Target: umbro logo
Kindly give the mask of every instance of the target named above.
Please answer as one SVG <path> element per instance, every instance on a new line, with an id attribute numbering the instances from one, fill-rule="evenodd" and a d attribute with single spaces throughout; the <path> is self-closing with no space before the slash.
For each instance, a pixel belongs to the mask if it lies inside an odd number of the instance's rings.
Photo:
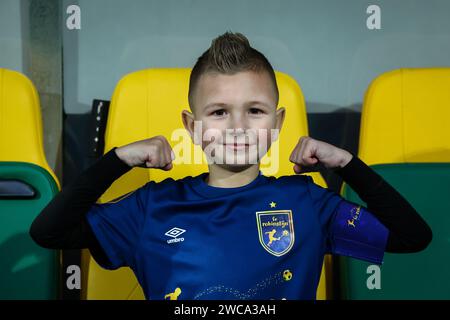
<path id="1" fill-rule="evenodd" d="M 179 238 L 177 237 L 186 232 L 186 230 L 176 227 L 174 227 L 165 233 L 165 235 L 173 238 L 173 239 L 166 240 L 168 244 L 185 241 L 184 240 L 184 238 Z"/>

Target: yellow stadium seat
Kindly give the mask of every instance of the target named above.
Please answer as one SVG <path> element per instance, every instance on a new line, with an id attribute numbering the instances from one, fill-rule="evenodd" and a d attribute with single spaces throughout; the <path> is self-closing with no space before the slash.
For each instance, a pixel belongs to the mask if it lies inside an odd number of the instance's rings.
<path id="1" fill-rule="evenodd" d="M 382 287 L 378 290 L 367 290 L 367 263 L 347 258 L 340 259 L 341 283 L 341 297 L 349 299 L 448 299 L 450 279 L 447 266 L 450 260 L 448 235 L 450 228 L 448 212 L 450 208 L 448 198 L 450 186 L 450 68 L 436 68 L 407 68 L 394 70 L 380 75 L 370 85 L 365 95 L 361 118 L 361 127 L 358 156 L 402 194 L 421 215 L 433 231 L 433 240 L 426 250 L 417 253 L 405 255 L 386 253 L 382 268 Z M 355 191 L 344 184 L 341 191 L 346 200 L 365 205 Z"/>
<path id="2" fill-rule="evenodd" d="M 369 165 L 392 163 L 419 162 L 450 162 L 450 89 L 450 68 L 405 68 L 384 73 L 373 81 L 366 92 L 362 109 L 359 148 L 358 156 Z"/>
<path id="3" fill-rule="evenodd" d="M 42 123 L 39 99 L 35 88 L 31 81 L 23 75 L 14 71 L 0 68 L 0 180 L 2 184 L 0 199 L 0 299 L 56 299 L 58 294 L 59 270 L 58 251 L 41 248 L 31 239 L 28 232 L 32 222 L 41 211 L 59 191 L 58 179 L 48 165 L 44 152 Z"/>
<path id="4" fill-rule="evenodd" d="M 20 73 L 15 71 L 0 68 L 0 76 L 3 92 L 1 95 L 2 101 L 0 133 L 0 161 L 20 161 L 34 164 L 43 168 L 50 173 L 59 187 L 59 182 L 56 176 L 48 164 L 44 153 L 42 119 L 38 94 L 33 84 L 27 77 Z"/>
<path id="5" fill-rule="evenodd" d="M 181 138 L 191 140 L 182 123 L 181 112 L 185 109 L 189 110 L 187 95 L 191 69 L 167 68 L 169 69 L 150 69 L 138 71 L 125 76 L 117 85 L 112 98 L 105 135 L 105 153 L 116 146 L 120 146 L 157 135 L 164 135 L 173 146 Z M 275 172 L 271 166 L 265 162 L 270 154 L 262 159 L 261 171 L 265 174 L 277 176 L 294 174 L 293 165 L 288 159 L 300 136 L 308 134 L 307 120 L 303 95 L 300 88 L 293 78 L 280 72 L 276 72 L 280 95 L 279 105 L 286 108 L 286 118 L 278 140 L 270 149 L 279 148 L 280 158 L 279 169 Z M 93 259 L 85 249 L 82 256 L 84 273 L 82 295 L 82 299 L 144 299 L 143 292 L 130 268 L 123 268 L 112 271 L 103 270 Z M 180 164 L 176 163 L 171 171 L 153 170 L 135 168 L 113 183 L 100 199 L 99 203 L 104 203 L 130 191 L 134 190 L 151 180 L 160 181 L 169 177 L 177 179 L 190 175 L 194 176 L 208 170 L 207 164 Z M 327 255 L 325 262 L 317 295 L 318 299 L 330 298 L 331 270 L 331 257 Z M 325 182 L 318 172 L 310 174 L 318 185 L 325 186 Z M 175 129 L 179 129 L 176 134 L 172 135 Z M 191 144 L 193 149 L 199 147 Z"/>

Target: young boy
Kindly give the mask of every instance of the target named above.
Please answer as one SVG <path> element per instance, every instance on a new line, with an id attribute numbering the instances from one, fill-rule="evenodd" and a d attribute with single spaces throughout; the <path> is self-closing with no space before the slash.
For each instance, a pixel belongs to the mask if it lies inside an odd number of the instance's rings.
<path id="1" fill-rule="evenodd" d="M 405 199 L 377 174 L 354 155 L 330 144 L 307 137 L 301 137 L 290 158 L 295 174 L 278 178 L 261 175 L 258 161 L 265 154 L 257 151 L 273 142 L 268 130 L 281 130 L 285 113 L 284 108 L 278 108 L 278 91 L 274 71 L 264 55 L 251 47 L 246 37 L 241 34 L 228 32 L 213 40 L 210 47 L 198 60 L 191 73 L 189 91 L 190 112 L 182 111 L 183 124 L 196 143 L 201 143 L 204 150 L 215 150 L 209 154 L 209 172 L 176 180 L 170 178 L 158 183 L 151 181 L 140 188 L 110 203 L 102 204 L 95 203 L 114 181 L 133 167 L 170 170 L 175 157 L 166 138 L 158 136 L 112 149 L 56 196 L 33 222 L 29 234 L 41 246 L 54 249 L 89 248 L 93 256 L 102 267 L 113 270 L 126 265 L 133 270 L 148 299 L 314 299 L 325 253 L 346 255 L 378 264 L 382 263 L 384 252 L 417 252 L 427 247 L 433 237 L 430 228 Z M 319 164 L 336 172 L 354 189 L 367 204 L 367 208 L 348 202 L 337 194 L 314 184 L 310 177 L 298 174 L 304 169 Z M 211 131 L 215 134 L 212 143 L 201 138 Z M 198 137 L 195 128 L 198 120 L 202 125 L 202 137 Z"/>

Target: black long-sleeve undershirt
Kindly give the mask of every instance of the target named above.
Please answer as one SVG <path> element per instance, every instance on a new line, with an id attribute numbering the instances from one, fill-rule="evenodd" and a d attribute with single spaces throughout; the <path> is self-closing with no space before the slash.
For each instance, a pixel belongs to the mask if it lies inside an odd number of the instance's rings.
<path id="1" fill-rule="evenodd" d="M 88 248 L 97 262 L 107 262 L 108 258 L 98 242 L 86 219 L 86 214 L 99 197 L 105 192 L 114 181 L 131 169 L 128 165 L 118 157 L 113 148 L 90 167 L 82 172 L 80 176 L 53 198 L 32 223 L 29 233 L 35 242 L 43 247 L 51 249 L 77 249 Z M 427 247 L 432 238 L 432 231 L 427 224 L 403 196 L 387 183 L 384 179 L 357 157 L 354 154 L 352 160 L 342 168 L 332 170 L 337 174 L 351 187 L 355 190 L 362 200 L 367 203 L 367 208 L 390 231 L 386 249 L 387 252 L 404 253 L 421 251 Z"/>
<path id="2" fill-rule="evenodd" d="M 33 240 L 39 245 L 45 248 L 52 249 L 81 249 L 88 248 L 97 262 L 108 262 L 108 259 L 92 230 L 86 218 L 86 214 L 99 198 L 110 186 L 114 181 L 131 169 L 128 165 L 119 158 L 115 152 L 115 147 L 99 159 L 91 166 L 85 170 L 70 184 L 62 189 L 48 204 L 35 219 L 31 225 L 29 233 Z"/>
<path id="3" fill-rule="evenodd" d="M 345 167 L 334 170 L 359 196 L 367 205 L 367 209 L 389 230 L 389 236 L 385 252 L 398 253 L 408 253 L 422 251 L 428 246 L 432 239 L 432 230 L 419 214 L 403 196 L 378 174 L 360 159 L 354 155 L 352 159 Z"/>

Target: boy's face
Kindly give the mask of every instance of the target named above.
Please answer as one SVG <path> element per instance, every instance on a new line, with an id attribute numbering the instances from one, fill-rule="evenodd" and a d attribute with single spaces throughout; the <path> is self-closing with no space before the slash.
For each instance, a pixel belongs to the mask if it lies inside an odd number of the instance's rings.
<path id="1" fill-rule="evenodd" d="M 258 162 L 264 156 L 274 139 L 271 135 L 281 128 L 285 113 L 284 108 L 276 109 L 277 105 L 276 93 L 269 75 L 265 72 L 244 71 L 231 75 L 212 73 L 203 74 L 198 81 L 193 97 L 192 115 L 189 111 L 183 111 L 183 121 L 186 128 L 194 139 L 194 143 L 200 144 L 207 155 L 212 153 L 216 163 L 231 170 L 241 166 L 247 167 Z M 199 131 L 193 127 L 201 124 L 201 137 L 197 136 Z"/>

